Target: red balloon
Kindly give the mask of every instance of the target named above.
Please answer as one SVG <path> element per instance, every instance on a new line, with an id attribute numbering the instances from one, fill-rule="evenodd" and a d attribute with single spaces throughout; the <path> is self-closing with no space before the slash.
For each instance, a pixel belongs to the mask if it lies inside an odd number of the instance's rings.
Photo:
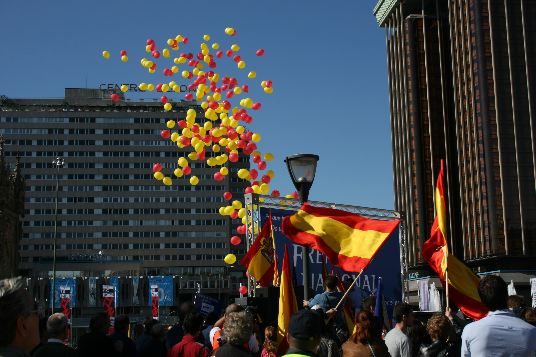
<path id="1" fill-rule="evenodd" d="M 153 65 L 149 68 L 152 70 L 156 70 L 157 66 L 156 62 L 155 64 L 154 62 Z"/>
<path id="2" fill-rule="evenodd" d="M 261 159 L 260 155 L 254 155 L 252 160 L 254 163 L 258 163 L 262 160 Z"/>
<path id="3" fill-rule="evenodd" d="M 162 130 L 160 134 L 161 134 L 162 138 L 166 139 L 170 138 L 170 132 L 167 130 Z"/>
<path id="4" fill-rule="evenodd" d="M 155 43 L 154 42 L 150 44 L 150 49 L 152 52 L 155 48 Z"/>
<path id="5" fill-rule="evenodd" d="M 219 50 L 221 51 L 217 51 L 216 53 L 216 57 L 221 58 L 223 54 L 223 51 Z"/>
<path id="6" fill-rule="evenodd" d="M 255 110 L 259 110 L 261 107 L 262 106 L 260 102 L 255 102 L 254 104 L 253 102 L 252 109 Z"/>
<path id="7" fill-rule="evenodd" d="M 156 88 L 157 92 L 161 92 L 162 90 L 162 84 L 160 83 L 158 84 L 157 84 Z"/>
<path id="8" fill-rule="evenodd" d="M 209 108 L 214 109 L 212 110 L 216 110 L 219 106 L 218 102 L 214 101 L 210 101 L 208 104 Z"/>
<path id="9" fill-rule="evenodd" d="M 229 154 L 228 158 L 230 162 L 237 162 L 239 158 L 238 155 L 239 154 L 234 153 L 230 153 L 232 154 Z"/>
<path id="10" fill-rule="evenodd" d="M 247 84 L 246 86 L 245 83 L 242 87 L 242 90 L 247 93 L 249 92 L 249 88 Z"/>
<path id="11" fill-rule="evenodd" d="M 266 87 L 267 87 L 271 88 L 272 86 L 272 82 L 271 80 L 267 80 L 265 81 Z"/>
<path id="12" fill-rule="evenodd" d="M 119 95 L 115 93 L 111 94 L 111 100 L 115 102 L 117 102 L 121 99 Z"/>
<path id="13" fill-rule="evenodd" d="M 153 172 L 158 172 L 162 170 L 162 165 L 158 163 L 155 163 L 153 166 Z"/>
<path id="14" fill-rule="evenodd" d="M 185 99 L 191 101 L 193 99 L 193 95 L 192 93 L 188 93 L 185 95 Z"/>
<path id="15" fill-rule="evenodd" d="M 236 210 L 232 212 L 230 216 L 231 219 L 237 219 L 238 217 L 238 213 Z"/>
<path id="16" fill-rule="evenodd" d="M 230 240 L 231 244 L 235 245 L 239 245 L 241 242 L 241 238 L 237 236 L 232 236 Z"/>
<path id="17" fill-rule="evenodd" d="M 239 62 L 241 61 L 241 57 L 239 55 L 235 55 L 233 58 L 233 59 L 235 62 Z"/>
<path id="18" fill-rule="evenodd" d="M 209 67 L 212 68 L 216 68 L 217 65 L 216 62 L 212 61 L 209 62 Z"/>
<path id="19" fill-rule="evenodd" d="M 295 191 L 291 194 L 293 198 L 298 199 L 299 199 L 299 196 L 297 192 Z"/>
<path id="20" fill-rule="evenodd" d="M 253 189 L 252 188 L 248 186 L 248 187 L 245 188 L 244 193 L 246 194 L 253 193 Z"/>
<path id="21" fill-rule="evenodd" d="M 246 149 L 251 152 L 255 151 L 257 149 L 257 145 L 255 143 L 251 142 L 250 142 L 246 145 Z"/>
<path id="22" fill-rule="evenodd" d="M 197 54 L 197 58 L 200 60 L 203 60 L 204 58 L 204 56 L 202 52 L 200 52 Z"/>
<path id="23" fill-rule="evenodd" d="M 259 56 L 263 56 L 265 54 L 265 50 L 264 49 L 260 49 L 256 51 L 256 55 Z"/>
<path id="24" fill-rule="evenodd" d="M 259 171 L 260 170 L 265 170 L 267 166 L 267 163 L 264 161 L 260 161 L 258 164 Z"/>
<path id="25" fill-rule="evenodd" d="M 188 43 L 188 37 L 184 37 L 183 39 L 183 43 L 186 44 Z"/>
<path id="26" fill-rule="evenodd" d="M 245 234 L 247 229 L 246 226 L 247 225 L 241 225 L 236 228 L 239 235 L 240 234 Z"/>
<path id="27" fill-rule="evenodd" d="M 191 169 L 190 166 L 185 166 L 182 170 L 185 175 L 189 175 L 191 173 Z"/>
<path id="28" fill-rule="evenodd" d="M 273 190 L 272 192 L 272 196 L 274 197 L 278 197 L 280 196 L 280 192 L 277 190 Z"/>
<path id="29" fill-rule="evenodd" d="M 224 179 L 224 175 L 219 172 L 215 172 L 213 176 L 214 178 L 214 180 L 218 181 L 222 181 Z"/>
<path id="30" fill-rule="evenodd" d="M 227 56 L 230 57 L 232 56 L 233 52 L 233 51 L 229 49 L 226 53 Z"/>
<path id="31" fill-rule="evenodd" d="M 187 122 L 185 120 L 182 120 L 178 121 L 178 123 L 179 127 L 184 128 L 188 127 L 187 126 Z"/>
<path id="32" fill-rule="evenodd" d="M 121 50 L 120 52 L 120 56 L 126 56 L 127 55 L 127 51 L 125 50 Z"/>
<path id="33" fill-rule="evenodd" d="M 261 179 L 262 182 L 268 184 L 271 180 L 270 176 L 268 175 L 263 175 Z"/>
<path id="34" fill-rule="evenodd" d="M 239 291 L 240 295 L 241 293 L 242 295 L 247 294 L 248 291 L 247 286 L 242 285 L 243 286 L 240 286 Z"/>
<path id="35" fill-rule="evenodd" d="M 185 146 L 189 146 L 190 144 L 190 140 L 189 138 L 185 136 L 181 136 L 179 140 L 182 145 Z"/>
<path id="36" fill-rule="evenodd" d="M 156 50 L 153 50 L 152 53 L 151 53 L 154 58 L 159 58 L 160 56 L 160 52 Z"/>
<path id="37" fill-rule="evenodd" d="M 160 99 L 161 103 L 165 104 L 168 103 L 168 98 L 164 95 L 163 97 L 162 95 Z"/>
<path id="38" fill-rule="evenodd" d="M 173 74 L 172 70 L 168 68 L 165 68 L 163 72 L 165 76 L 172 76 Z"/>
<path id="39" fill-rule="evenodd" d="M 204 160 L 205 158 L 206 152 L 204 149 L 202 152 L 198 154 L 198 160 Z"/>
<path id="40" fill-rule="evenodd" d="M 230 200 L 232 199 L 232 193 L 227 191 L 228 192 L 224 192 L 223 196 L 225 200 L 229 201 Z"/>
<path id="41" fill-rule="evenodd" d="M 236 139 L 238 136 L 237 132 L 233 129 L 229 129 L 227 133 L 228 138 L 232 140 Z"/>
<path id="42" fill-rule="evenodd" d="M 151 38 L 147 39 L 146 43 L 147 45 L 151 45 L 155 43 L 156 42 L 152 39 Z"/>
<path id="43" fill-rule="evenodd" d="M 226 98 L 231 99 L 234 94 L 235 93 L 231 90 L 226 93 Z"/>

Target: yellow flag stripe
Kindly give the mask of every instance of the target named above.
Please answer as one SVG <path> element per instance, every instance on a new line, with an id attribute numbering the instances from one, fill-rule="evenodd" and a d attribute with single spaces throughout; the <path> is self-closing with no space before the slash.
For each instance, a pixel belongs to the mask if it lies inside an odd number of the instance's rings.
<path id="1" fill-rule="evenodd" d="M 320 237 L 329 248 L 338 254 L 350 257 L 358 257 L 370 259 L 389 235 L 389 233 L 374 231 L 363 231 L 358 229 L 354 229 L 336 220 L 326 217 L 319 217 L 312 215 L 300 210 L 294 215 L 290 216 L 291 223 L 297 229 L 309 234 Z"/>

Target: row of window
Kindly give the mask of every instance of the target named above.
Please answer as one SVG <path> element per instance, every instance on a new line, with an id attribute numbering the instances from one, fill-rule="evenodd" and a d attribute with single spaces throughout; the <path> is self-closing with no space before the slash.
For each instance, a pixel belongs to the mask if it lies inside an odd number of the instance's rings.
<path id="1" fill-rule="evenodd" d="M 225 232 L 221 231 L 164 231 L 166 232 L 160 231 L 155 232 L 153 231 L 142 232 L 136 231 L 120 231 L 116 232 L 58 232 L 57 237 L 61 239 L 99 238 L 224 238 L 227 236 Z M 34 232 L 32 233 L 23 233 L 23 239 L 52 239 L 54 236 L 53 232 Z"/>
<path id="2" fill-rule="evenodd" d="M 157 226 L 161 225 L 172 226 L 184 226 L 188 225 L 195 226 L 221 226 L 225 225 L 225 220 L 221 219 L 216 219 L 186 220 L 177 219 L 173 220 L 61 220 L 57 222 L 57 226 L 70 227 L 99 226 Z M 23 227 L 53 227 L 56 221 L 45 220 L 47 221 L 23 221 Z"/>
<path id="3" fill-rule="evenodd" d="M 177 197 L 173 196 L 153 197 L 89 197 L 85 196 L 81 197 L 76 196 L 74 197 L 60 197 L 58 200 L 59 203 L 219 203 L 224 202 L 224 198 L 221 196 L 188 197 L 182 196 Z M 26 197 L 25 202 L 30 203 L 55 203 L 55 197 Z M 237 199 L 241 197 L 239 193 L 233 191 Z"/>

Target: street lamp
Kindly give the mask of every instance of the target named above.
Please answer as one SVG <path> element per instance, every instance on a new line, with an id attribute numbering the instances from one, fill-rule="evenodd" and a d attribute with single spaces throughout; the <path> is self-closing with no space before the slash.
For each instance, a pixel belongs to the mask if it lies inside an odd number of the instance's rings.
<path id="1" fill-rule="evenodd" d="M 55 292 L 56 269 L 56 251 L 57 233 L 58 211 L 58 206 L 59 184 L 59 174 L 60 168 L 62 168 L 65 162 L 63 158 L 59 157 L 55 158 L 52 163 L 56 168 L 56 186 L 55 209 L 54 231 L 53 242 L 53 266 L 52 289 L 52 295 L 51 310 L 54 314 L 54 307 L 55 297 L 56 291 Z"/>
<path id="2" fill-rule="evenodd" d="M 312 154 L 297 154 L 295 155 L 287 156 L 285 160 L 289 172 L 294 185 L 298 192 L 300 204 L 302 204 L 308 201 L 309 191 L 313 183 L 315 176 L 317 164 L 320 156 Z M 308 289 L 309 285 L 309 266 L 308 262 L 309 248 L 305 246 L 303 248 L 303 268 L 302 266 L 303 273 L 304 295 L 303 300 L 309 300 L 309 293 Z"/>

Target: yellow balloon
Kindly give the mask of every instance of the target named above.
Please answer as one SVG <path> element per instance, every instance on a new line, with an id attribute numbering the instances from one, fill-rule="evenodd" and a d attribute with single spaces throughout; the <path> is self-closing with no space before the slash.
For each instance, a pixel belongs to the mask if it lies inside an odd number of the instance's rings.
<path id="1" fill-rule="evenodd" d="M 175 127 L 175 121 L 173 120 L 168 120 L 166 123 L 167 128 L 171 129 Z M 168 102 L 167 104 L 169 104 Z"/>
<path id="2" fill-rule="evenodd" d="M 271 153 L 265 153 L 264 156 L 264 160 L 269 161 L 273 160 L 274 159 L 274 155 Z"/>
<path id="3" fill-rule="evenodd" d="M 164 109 L 165 111 L 169 111 L 173 108 L 172 107 L 171 103 L 168 103 L 164 104 Z"/>
<path id="4" fill-rule="evenodd" d="M 158 180 L 162 180 L 164 178 L 164 174 L 162 172 L 158 171 L 154 173 L 153 176 L 154 178 Z"/>
<path id="5" fill-rule="evenodd" d="M 147 85 L 147 90 L 149 91 L 153 91 L 155 87 L 154 88 L 154 84 L 151 83 Z"/>
<path id="6" fill-rule="evenodd" d="M 184 157 L 180 157 L 178 160 L 178 165 L 184 168 L 184 167 L 188 166 L 188 160 Z"/>
<path id="7" fill-rule="evenodd" d="M 246 67 L 246 62 L 244 61 L 240 61 L 237 63 L 237 67 L 240 69 L 242 69 Z"/>
<path id="8" fill-rule="evenodd" d="M 192 176 L 189 181 L 191 185 L 195 186 L 196 185 L 199 183 L 199 178 L 196 176 Z"/>
<path id="9" fill-rule="evenodd" d="M 204 144 L 202 142 L 198 142 L 200 143 L 197 143 L 194 147 L 196 153 L 200 153 L 202 152 L 204 148 Z"/>
<path id="10" fill-rule="evenodd" d="M 121 61 L 123 62 L 127 62 L 128 60 L 128 56 L 124 55 L 122 56 L 121 57 Z"/>
<path id="11" fill-rule="evenodd" d="M 166 92 L 169 91 L 169 85 L 164 83 L 165 84 L 162 84 L 161 88 L 162 92 Z"/>
<path id="12" fill-rule="evenodd" d="M 223 207 L 219 207 L 218 211 L 220 215 L 224 215 L 224 211 L 225 207 L 221 206 Z"/>
<path id="13" fill-rule="evenodd" d="M 241 202 L 238 200 L 236 200 L 232 202 L 232 206 L 233 208 L 238 210 L 242 208 L 243 207 Z"/>
<path id="14" fill-rule="evenodd" d="M 252 140 L 253 142 L 257 142 L 261 141 L 262 138 L 260 134 L 256 133 L 255 132 L 252 136 Z"/>
<path id="15" fill-rule="evenodd" d="M 163 179 L 163 183 L 168 186 L 172 184 L 172 179 L 169 177 L 164 177 Z"/>
<path id="16" fill-rule="evenodd" d="M 220 169 L 220 173 L 225 176 L 229 174 L 229 171 L 227 167 L 221 167 Z"/>
<path id="17" fill-rule="evenodd" d="M 165 58 L 169 58 L 170 56 L 170 51 L 166 48 L 164 48 L 162 52 L 163 57 Z"/>
<path id="18" fill-rule="evenodd" d="M 191 73 L 185 70 L 183 70 L 181 74 L 183 78 L 188 78 L 190 74 Z"/>
<path id="19" fill-rule="evenodd" d="M 102 56 L 106 59 L 109 59 L 110 55 L 109 51 L 105 50 L 102 52 Z"/>
<path id="20" fill-rule="evenodd" d="M 173 132 L 175 133 L 172 133 L 170 137 L 171 141 L 176 142 L 177 142 L 178 139 L 179 141 L 179 134 L 177 132 Z"/>
<path id="21" fill-rule="evenodd" d="M 245 208 L 241 208 L 240 210 L 239 208 L 238 215 L 238 216 L 240 219 L 245 217 L 246 212 Z"/>
<path id="22" fill-rule="evenodd" d="M 127 85 L 123 84 L 122 86 L 121 84 L 120 90 L 123 92 L 127 92 L 129 88 Z"/>
<path id="23" fill-rule="evenodd" d="M 260 190 L 262 194 L 268 194 L 270 190 L 270 186 L 267 184 L 266 183 L 262 183 L 260 186 Z"/>
<path id="24" fill-rule="evenodd" d="M 232 36 L 235 32 L 234 28 L 229 27 L 225 29 L 225 33 L 230 36 Z"/>
<path id="25" fill-rule="evenodd" d="M 260 186 L 256 185 L 251 186 L 252 190 L 253 188 L 254 193 L 259 194 L 261 194 L 261 191 Z"/>
<path id="26" fill-rule="evenodd" d="M 264 92 L 268 94 L 272 94 L 273 92 L 273 88 L 271 87 L 264 87 Z"/>
<path id="27" fill-rule="evenodd" d="M 215 143 L 212 147 L 212 151 L 215 152 L 220 152 L 220 146 L 216 144 Z"/>
<path id="28" fill-rule="evenodd" d="M 188 158 L 191 160 L 197 160 L 198 156 L 196 152 L 192 152 L 188 154 Z"/>
<path id="29" fill-rule="evenodd" d="M 245 131 L 245 127 L 243 126 L 237 126 L 236 128 L 236 132 L 239 134 L 241 134 Z"/>
<path id="30" fill-rule="evenodd" d="M 234 44 L 231 46 L 231 50 L 234 52 L 238 52 L 240 49 L 240 47 L 236 44 Z"/>
<path id="31" fill-rule="evenodd" d="M 174 171 L 174 175 L 177 177 L 179 177 L 179 178 L 183 176 L 183 172 L 180 168 L 176 168 Z"/>
<path id="32" fill-rule="evenodd" d="M 244 225 L 248 222 L 246 222 L 246 217 L 245 216 L 241 218 L 242 225 L 243 223 Z"/>
<path id="33" fill-rule="evenodd" d="M 236 261 L 237 260 L 235 255 L 230 253 L 225 256 L 224 261 L 226 264 L 231 265 L 235 263 Z"/>
<path id="34" fill-rule="evenodd" d="M 226 215 L 230 215 L 232 214 L 234 210 L 233 206 L 226 206 L 224 210 L 224 214 Z"/>
<path id="35" fill-rule="evenodd" d="M 216 50 L 220 48 L 218 47 L 220 47 L 218 43 L 213 43 L 212 46 L 213 49 Z"/>
<path id="36" fill-rule="evenodd" d="M 249 175 L 249 171 L 246 169 L 239 169 L 237 173 L 238 177 L 242 179 L 246 179 Z"/>
<path id="37" fill-rule="evenodd" d="M 143 91 L 147 90 L 148 86 L 147 84 L 142 82 L 142 84 L 141 82 L 138 86 L 139 89 Z"/>
<path id="38" fill-rule="evenodd" d="M 239 87 L 235 87 L 233 90 L 234 94 L 237 95 L 241 93 L 242 93 L 242 89 Z"/>
<path id="39" fill-rule="evenodd" d="M 146 45 L 145 49 L 147 53 L 151 52 L 151 45 Z"/>
<path id="40" fill-rule="evenodd" d="M 210 36 L 207 34 L 206 33 L 203 37 L 204 42 L 205 41 L 209 41 L 210 40 Z"/>
<path id="41" fill-rule="evenodd" d="M 256 78 L 256 72 L 254 71 L 250 71 L 248 74 L 248 78 Z"/>

